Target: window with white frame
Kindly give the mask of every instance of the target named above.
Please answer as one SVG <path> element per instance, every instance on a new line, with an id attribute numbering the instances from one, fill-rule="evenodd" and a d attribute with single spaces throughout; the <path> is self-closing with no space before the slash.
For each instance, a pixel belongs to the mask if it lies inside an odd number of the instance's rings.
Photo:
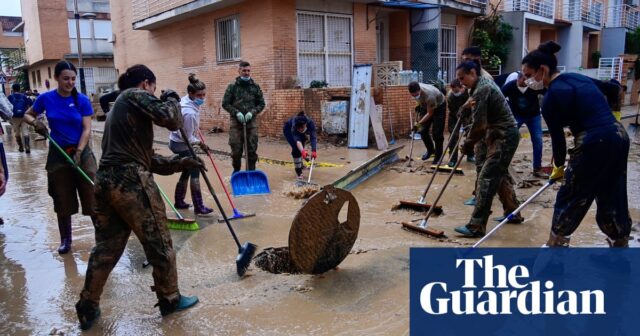
<path id="1" fill-rule="evenodd" d="M 303 86 L 308 87 L 313 80 L 327 81 L 329 86 L 351 86 L 352 52 L 352 19 L 350 15 L 343 15 L 307 12 L 297 12 L 298 63 L 298 76 Z"/>
<path id="2" fill-rule="evenodd" d="M 217 60 L 219 62 L 240 60 L 241 55 L 240 52 L 240 34 L 239 17 L 237 14 L 216 20 L 216 38 Z"/>
<path id="3" fill-rule="evenodd" d="M 455 77 L 455 71 L 457 64 L 456 37 L 456 25 L 450 25 L 442 24 L 440 30 L 440 63 L 441 79 L 447 83 L 450 83 Z"/>

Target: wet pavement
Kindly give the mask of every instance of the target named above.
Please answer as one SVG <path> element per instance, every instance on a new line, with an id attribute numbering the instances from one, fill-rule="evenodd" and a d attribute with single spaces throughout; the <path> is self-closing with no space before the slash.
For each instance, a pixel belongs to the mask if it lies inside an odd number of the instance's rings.
<path id="1" fill-rule="evenodd" d="M 452 228 L 466 223 L 473 207 L 461 205 L 470 196 L 475 178 L 474 165 L 463 161 L 464 176 L 455 176 L 442 199 L 443 215 L 430 219 L 429 225 L 445 231 L 448 238 L 437 239 L 403 230 L 399 222 L 421 218 L 421 214 L 403 210 L 392 212 L 391 207 L 401 199 L 417 201 L 431 174 L 424 171 L 408 172 L 401 162 L 384 170 L 352 191 L 360 206 L 361 219 L 359 236 L 350 254 L 338 269 L 318 276 L 305 275 L 271 274 L 252 265 L 244 279 L 238 279 L 235 270 L 236 247 L 225 225 L 217 223 L 215 219 L 198 219 L 202 229 L 195 232 L 171 231 L 177 255 L 180 289 L 183 294 L 199 296 L 201 301 L 195 308 L 162 319 L 154 305 L 156 300 L 149 288 L 152 284 L 151 269 L 141 267 L 145 259 L 140 243 L 132 236 L 123 256 L 109 278 L 101 302 L 102 316 L 88 335 L 260 334 L 265 335 L 397 335 L 408 334 L 409 248 L 427 246 L 468 246 L 477 240 L 457 237 Z M 5 220 L 0 232 L 0 335 L 24 335 L 57 333 L 80 334 L 73 306 L 82 287 L 90 249 L 94 246 L 93 229 L 89 218 L 78 215 L 73 216 L 73 252 L 63 256 L 58 255 L 59 236 L 51 201 L 46 191 L 46 173 L 44 169 L 47 147 L 44 141 L 35 142 L 30 155 L 17 152 L 14 138 L 4 136 L 10 175 L 7 192 L 0 200 L 0 214 Z M 272 195 L 234 198 L 236 205 L 242 212 L 255 212 L 258 216 L 232 222 L 241 241 L 250 241 L 262 248 L 286 246 L 291 222 L 303 202 L 284 195 L 293 186 L 293 167 L 262 163 L 257 166 L 269 176 Z M 549 232 L 555 190 L 549 190 L 523 211 L 525 222 L 520 225 L 505 225 L 484 246 L 538 247 L 545 242 Z M 320 161 L 344 165 L 340 167 L 314 169 L 313 180 L 321 185 L 330 183 L 379 152 L 375 150 L 352 150 L 321 143 L 318 150 Z M 629 157 L 629 205 L 636 229 L 640 213 L 640 135 L 636 135 Z M 571 240 L 577 246 L 605 246 L 604 235 L 596 228 L 594 205 Z M 523 137 L 512 166 L 519 179 L 531 180 L 531 146 L 528 138 Z M 261 139 L 259 153 L 265 157 L 290 161 L 288 145 L 280 140 Z M 206 136 L 209 147 L 228 152 L 227 133 Z M 231 169 L 229 157 L 217 154 L 215 158 L 228 187 Z M 231 210 L 208 160 L 204 157 L 209 168 L 209 176 L 227 212 Z M 431 202 L 442 187 L 447 174 L 439 173 L 427 197 Z M 102 123 L 95 123 L 91 145 L 98 158 Z M 178 175 L 156 178 L 170 196 Z M 158 132 L 155 146 L 160 153 L 168 154 L 166 132 Z M 539 187 L 517 188 L 518 199 L 524 200 Z M 546 137 L 543 164 L 550 161 L 550 142 Z M 501 215 L 500 203 L 495 199 L 492 217 Z M 423 151 L 423 144 L 416 140 L 414 156 Z M 639 232 L 633 231 L 633 245 L 638 246 Z M 213 198 L 205 192 L 206 203 L 213 208 Z M 409 154 L 407 145 L 400 156 Z M 526 136 L 526 127 L 520 131 Z"/>

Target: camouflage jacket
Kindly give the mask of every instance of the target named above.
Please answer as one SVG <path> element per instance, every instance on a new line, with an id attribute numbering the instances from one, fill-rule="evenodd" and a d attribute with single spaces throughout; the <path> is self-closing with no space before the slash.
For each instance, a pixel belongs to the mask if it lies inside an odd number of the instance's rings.
<path id="1" fill-rule="evenodd" d="M 229 84 L 225 92 L 222 104 L 223 108 L 230 113 L 231 127 L 241 127 L 241 125 L 236 118 L 236 114 L 240 112 L 245 115 L 250 112 L 253 114 L 253 118 L 247 123 L 247 128 L 256 127 L 256 116 L 264 109 L 265 105 L 262 91 L 258 85 L 251 79 L 248 81 L 244 81 L 237 77 L 234 83 Z"/>
<path id="2" fill-rule="evenodd" d="M 180 104 L 177 100 L 170 98 L 164 102 L 144 90 L 136 88 L 132 88 L 122 92 L 116 100 L 112 110 L 107 115 L 102 143 L 102 155 L 99 166 L 119 166 L 132 163 L 136 163 L 153 172 L 161 168 L 154 166 L 166 162 L 160 157 L 155 157 L 152 146 L 154 137 L 153 124 L 164 127 L 173 131 L 182 127 L 182 120 Z"/>
<path id="3" fill-rule="evenodd" d="M 494 82 L 483 77 L 480 77 L 475 87 L 471 92 L 471 98 L 475 101 L 475 105 L 472 110 L 472 117 L 471 128 L 468 134 L 465 142 L 465 146 L 469 146 L 479 141 L 484 138 L 489 145 L 494 139 L 503 138 L 508 130 L 516 127 L 516 123 L 506 100 L 501 91 Z"/>

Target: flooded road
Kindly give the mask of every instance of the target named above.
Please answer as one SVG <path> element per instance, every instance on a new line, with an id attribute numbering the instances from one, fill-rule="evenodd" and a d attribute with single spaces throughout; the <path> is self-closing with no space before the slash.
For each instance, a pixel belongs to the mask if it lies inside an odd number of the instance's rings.
<path id="1" fill-rule="evenodd" d="M 408 335 L 409 322 L 409 248 L 427 246 L 468 246 L 477 240 L 457 238 L 452 228 L 468 222 L 473 207 L 461 205 L 470 196 L 475 178 L 474 165 L 463 161 L 464 176 L 455 176 L 442 199 L 444 214 L 430 219 L 429 225 L 444 231 L 449 238 L 435 239 L 401 229 L 400 222 L 421 218 L 421 214 L 408 211 L 391 212 L 391 207 L 400 200 L 417 200 L 431 175 L 425 172 L 405 173 L 402 162 L 383 171 L 354 190 L 361 214 L 360 232 L 352 251 L 338 269 L 319 276 L 271 274 L 251 265 L 246 278 L 238 279 L 235 270 L 236 247 L 226 227 L 212 219 L 197 219 L 202 229 L 196 232 L 172 231 L 177 257 L 180 291 L 186 295 L 197 295 L 201 302 L 192 309 L 161 319 L 152 291 L 151 268 L 141 267 L 145 259 L 140 243 L 132 236 L 124 254 L 109 278 L 101 302 L 102 315 L 88 335 L 173 335 L 180 334 L 227 335 L 250 334 L 273 335 Z M 17 152 L 14 139 L 5 136 L 10 175 L 7 192 L 0 200 L 0 214 L 5 220 L 0 232 L 0 335 L 26 335 L 55 333 L 80 334 L 74 307 L 83 284 L 89 253 L 94 243 L 92 224 L 89 218 L 78 215 L 73 216 L 73 245 L 70 254 L 58 255 L 59 236 L 51 200 L 46 191 L 47 182 L 44 167 L 47 149 L 44 141 L 35 142 L 30 156 Z M 284 195 L 294 176 L 292 167 L 260 163 L 258 167 L 270 177 L 272 195 L 235 198 L 236 206 L 243 212 L 255 212 L 258 216 L 232 222 L 242 243 L 248 240 L 262 248 L 286 246 L 291 223 L 302 202 Z M 522 213 L 527 220 L 521 225 L 505 225 L 484 246 L 538 247 L 548 238 L 555 191 L 552 187 Z M 350 150 L 323 145 L 319 151 L 322 161 L 344 164 L 343 168 L 315 168 L 313 180 L 321 185 L 330 183 L 354 167 L 377 154 L 375 150 Z M 629 203 L 635 224 L 640 217 L 640 145 L 634 144 L 629 157 Z M 595 223 L 593 206 L 571 241 L 575 246 L 605 246 L 604 237 Z M 528 138 L 523 138 L 513 165 L 520 179 L 530 179 L 531 144 Z M 283 160 L 290 160 L 286 143 L 261 139 L 260 155 Z M 172 195 L 178 175 L 158 176 L 157 181 L 168 194 Z M 208 160 L 203 157 L 207 162 L 210 177 L 227 212 L 231 210 Z M 217 163 L 228 183 L 231 170 L 229 158 L 216 155 Z M 431 202 L 441 189 L 447 174 L 440 173 L 426 199 Z M 215 149 L 228 150 L 225 144 L 227 134 L 209 137 Z M 517 189 L 518 198 L 523 201 L 539 187 Z M 93 133 L 92 148 L 99 159 L 100 133 Z M 500 203 L 495 199 L 492 218 L 502 214 Z M 168 154 L 167 146 L 155 145 L 160 153 Z M 550 152 L 546 141 L 544 162 L 548 163 Z M 207 204 L 213 208 L 213 198 L 204 192 Z M 633 231 L 633 245 L 638 246 L 638 232 Z M 415 142 L 417 152 L 422 153 L 422 143 Z M 407 145 L 400 156 L 408 154 Z M 498 222 L 490 222 L 490 229 Z"/>

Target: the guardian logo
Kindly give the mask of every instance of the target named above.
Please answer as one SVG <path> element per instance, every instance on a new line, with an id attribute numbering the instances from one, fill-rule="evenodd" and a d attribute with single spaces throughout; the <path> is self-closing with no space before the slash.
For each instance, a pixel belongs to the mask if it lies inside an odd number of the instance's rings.
<path id="1" fill-rule="evenodd" d="M 464 272 L 464 282 L 460 289 L 453 290 L 444 282 L 431 282 L 423 286 L 420 291 L 419 300 L 422 310 L 431 315 L 442 315 L 446 314 L 463 315 L 508 315 L 516 313 L 528 315 L 605 315 L 605 296 L 603 290 L 583 290 L 578 292 L 569 290 L 556 290 L 554 281 L 529 281 L 531 271 L 523 265 L 516 265 L 508 268 L 504 265 L 494 265 L 493 255 L 486 255 L 481 258 L 471 259 L 455 259 L 455 268 L 459 271 Z"/>

